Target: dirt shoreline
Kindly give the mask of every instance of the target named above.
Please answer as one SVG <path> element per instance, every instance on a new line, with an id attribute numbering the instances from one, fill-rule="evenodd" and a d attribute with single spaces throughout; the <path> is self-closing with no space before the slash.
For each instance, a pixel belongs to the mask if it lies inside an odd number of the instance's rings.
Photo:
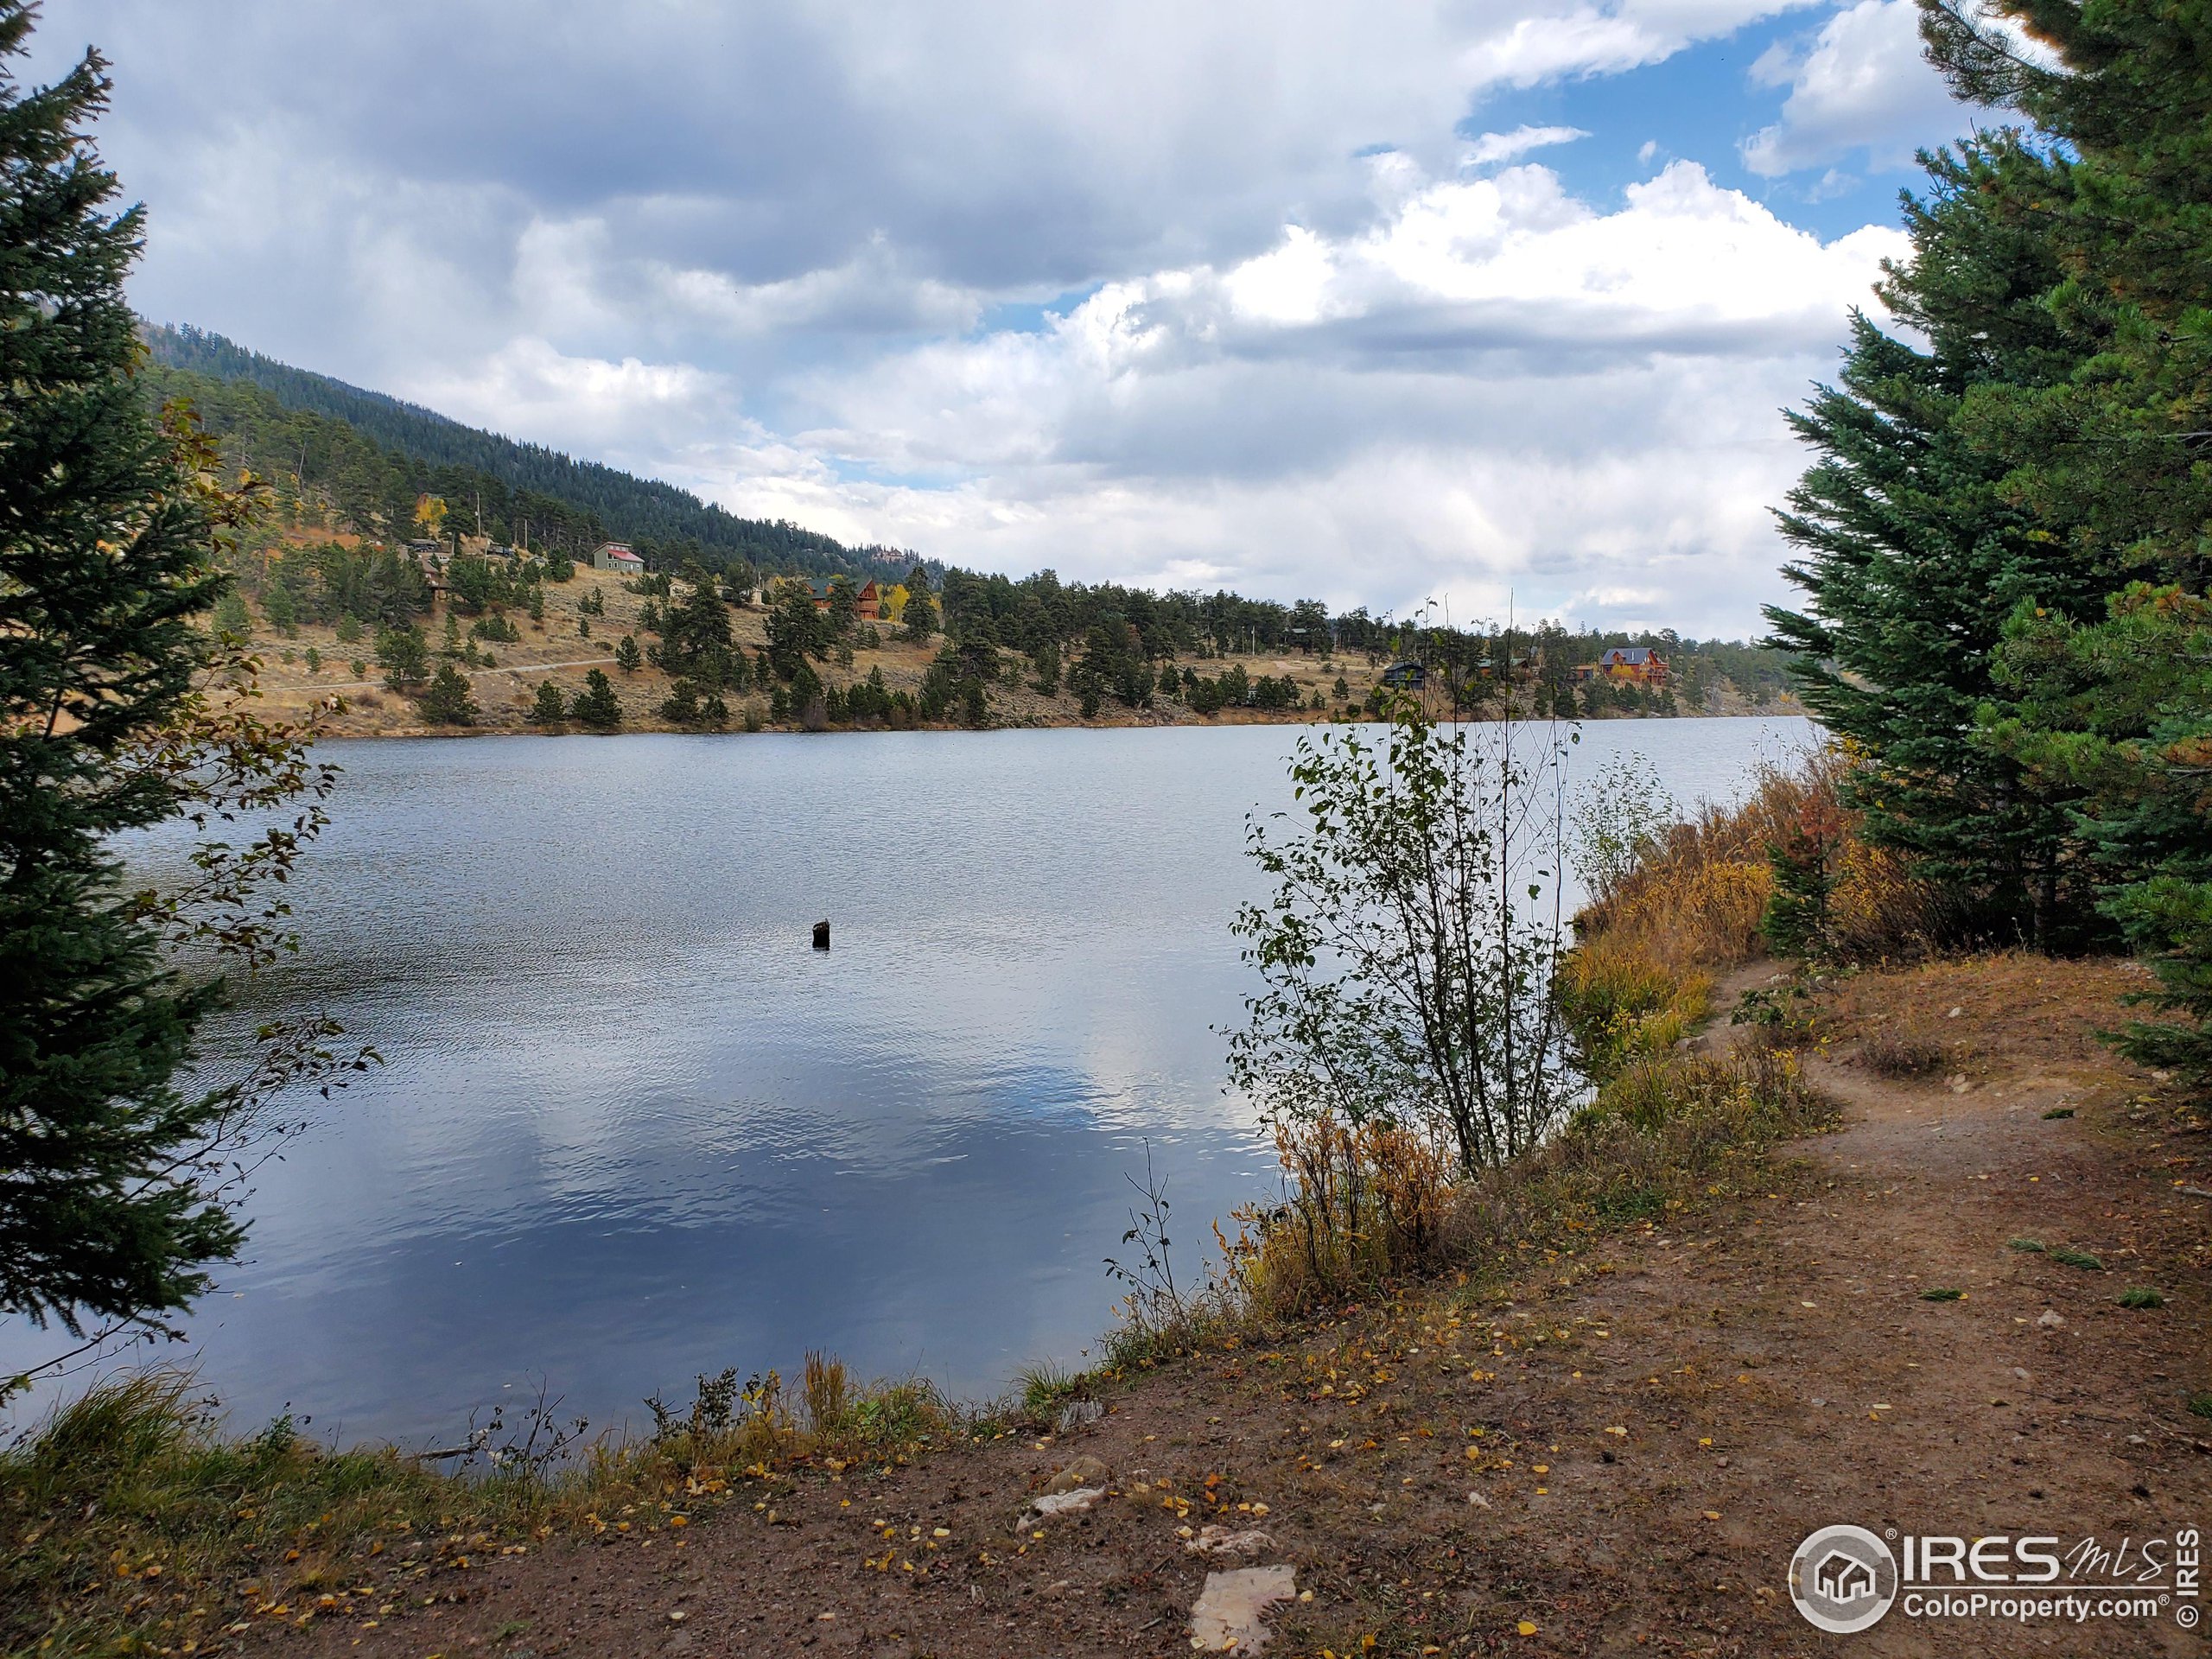
<path id="1" fill-rule="evenodd" d="M 1796 1614 L 1785 1585 L 1790 1552 L 1815 1528 L 1842 1521 L 1916 1533 L 2146 1535 L 2212 1521 L 2212 1427 L 2185 1401 L 2212 1385 L 2203 1335 L 2212 1305 L 2204 1127 L 2166 1084 L 2119 1065 L 2093 1039 L 2130 969 L 2010 957 L 1860 976 L 1829 1001 L 1808 1076 L 1842 1109 L 1834 1132 L 1786 1147 L 1758 1195 L 1611 1233 L 1577 1253 L 1535 1262 L 1503 1294 L 1433 1281 L 1285 1333 L 1268 1350 L 1229 1346 L 1111 1386 L 1094 1427 L 946 1447 L 888 1471 L 814 1469 L 738 1481 L 724 1507 L 607 1518 L 607 1531 L 494 1554 L 453 1539 L 321 1599 L 232 1627 L 245 1650 L 378 1656 L 729 1654 L 806 1650 L 892 1656 L 1188 1653 L 1190 1610 L 1217 1561 L 1189 1553 L 1187 1530 L 1214 1519 L 1270 1535 L 1262 1560 L 1294 1566 L 1300 1596 L 1271 1614 L 1272 1654 L 1815 1654 L 1834 1646 Z M 1867 1655 L 2201 1654 L 2204 1641 L 2168 1619 L 2052 1626 L 1913 1620 L 1896 1613 L 1852 1643 Z M 1897 1021 L 1941 1020 L 1955 1069 L 1941 1078 L 1889 1082 L 1857 1063 L 1864 1037 Z M 1079 1454 L 1106 1465 L 1112 1497 L 1086 1515 L 1013 1531 L 1028 1497 Z M 2132 1286 L 2158 1287 L 2163 1307 L 2121 1307 Z M 2052 1255 L 2061 1245 L 2095 1255 L 2094 1272 Z M 1765 982 L 1764 964 L 1724 989 Z"/>

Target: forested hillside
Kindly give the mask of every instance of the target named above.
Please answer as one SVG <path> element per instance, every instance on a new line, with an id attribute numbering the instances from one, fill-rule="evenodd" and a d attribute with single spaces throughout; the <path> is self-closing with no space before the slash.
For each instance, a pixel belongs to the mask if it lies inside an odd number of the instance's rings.
<path id="1" fill-rule="evenodd" d="M 916 561 L 896 549 L 856 548 L 787 522 L 744 519 L 673 486 L 466 426 L 426 409 L 284 364 L 200 329 L 148 324 L 141 329 L 156 365 L 147 381 L 157 397 L 188 396 L 226 448 L 266 476 L 295 475 L 309 489 L 327 493 L 348 519 L 407 536 L 417 495 L 443 495 L 467 531 L 512 543 L 528 524 L 531 544 L 581 556 L 605 538 L 627 541 L 656 565 L 673 569 L 690 560 L 719 571 L 747 563 L 764 571 L 825 575 L 845 570 L 904 574 Z"/>
<path id="2" fill-rule="evenodd" d="M 1294 652 L 1414 658 L 1471 690 L 1510 679 L 1533 687 L 1538 709 L 1561 715 L 1693 713 L 1742 702 L 1768 706 L 1785 683 L 1782 653 L 1758 645 L 1641 631 L 1571 631 L 1550 623 L 1503 637 L 1493 628 L 1440 628 L 1355 610 L 1332 614 L 1323 604 L 1065 582 L 1049 570 L 1023 578 L 971 572 L 882 547 L 852 548 L 791 523 L 741 519 L 674 487 L 463 425 L 428 410 L 289 365 L 196 328 L 147 325 L 143 331 L 155 360 L 143 378 L 152 398 L 188 397 L 230 458 L 272 480 L 281 506 L 326 524 L 332 515 L 372 540 L 397 541 L 424 533 L 414 518 L 419 497 L 442 499 L 447 537 L 466 532 L 579 560 L 603 538 L 629 541 L 657 571 L 725 573 L 738 592 L 768 575 L 925 576 L 940 589 L 945 633 L 976 658 L 1003 649 L 1028 658 L 1036 680 L 1137 709 L 1180 683 L 1178 660 Z M 1656 647 L 1673 671 L 1664 688 L 1579 681 L 1573 671 L 1613 646 Z M 278 563 L 241 572 L 251 592 L 288 610 L 296 597 L 270 590 Z M 1249 702 L 1245 681 L 1231 680 L 1228 703 Z"/>

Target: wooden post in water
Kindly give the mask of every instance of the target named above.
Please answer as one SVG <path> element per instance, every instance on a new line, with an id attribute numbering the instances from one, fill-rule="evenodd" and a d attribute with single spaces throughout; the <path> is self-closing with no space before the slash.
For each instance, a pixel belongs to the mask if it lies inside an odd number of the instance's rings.
<path id="1" fill-rule="evenodd" d="M 818 950 L 827 951 L 830 948 L 830 922 L 825 919 L 814 924 L 812 937 L 813 948 Z"/>

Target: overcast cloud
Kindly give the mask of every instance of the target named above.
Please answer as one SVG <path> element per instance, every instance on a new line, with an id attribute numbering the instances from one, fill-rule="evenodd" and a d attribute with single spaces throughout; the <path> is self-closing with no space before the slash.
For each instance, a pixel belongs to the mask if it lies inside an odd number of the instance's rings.
<path id="1" fill-rule="evenodd" d="M 1638 0 L 1346 6 L 1278 0 L 1066 8 L 952 0 L 924 7 L 390 0 L 374 6 L 231 0 L 216 13 L 161 0 L 48 0 L 40 54 L 48 72 L 91 40 L 111 57 L 118 90 L 104 148 L 153 214 L 140 308 L 486 426 L 684 483 L 731 506 L 969 564 L 1407 607 L 1434 594 L 1464 618 L 1503 612 L 1742 632 L 1779 588 L 1770 507 L 1801 465 L 1777 412 L 1832 369 L 1847 312 L 1900 244 L 1887 198 L 1904 159 L 1969 124 L 1916 54 L 1908 1 Z"/>

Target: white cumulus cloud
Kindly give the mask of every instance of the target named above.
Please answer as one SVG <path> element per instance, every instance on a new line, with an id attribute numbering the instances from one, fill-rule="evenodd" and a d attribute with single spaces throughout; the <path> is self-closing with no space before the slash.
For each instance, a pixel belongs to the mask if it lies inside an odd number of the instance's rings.
<path id="1" fill-rule="evenodd" d="M 1352 9 L 1323 0 L 1122 0 L 1105 8 L 941 0 L 926 8 L 680 0 L 229 0 L 219 31 L 168 0 L 49 0 L 37 39 L 48 71 L 93 39 L 112 57 L 118 94 L 100 143 L 151 215 L 140 307 L 485 425 L 695 486 L 736 509 L 973 564 L 1404 607 L 1441 593 L 1465 616 L 1503 609 L 1752 627 L 1780 554 L 1768 513 L 1801 462 L 1775 410 L 1823 373 L 1894 232 L 1815 238 L 1709 177 L 1658 110 L 1628 136 L 1482 118 L 1522 87 L 1626 73 L 1816 0 L 1383 0 Z M 1848 168 L 1929 135 L 1909 26 L 1909 0 L 1863 0 L 1768 68 L 1789 99 L 1746 155 L 1761 172 Z M 1548 145 L 1621 142 L 1622 187 L 1578 196 L 1539 162 Z"/>
<path id="2" fill-rule="evenodd" d="M 1009 570 L 1052 564 L 1071 576 L 1208 581 L 1403 607 L 1443 595 L 1464 615 L 1546 612 L 1751 627 L 1757 602 L 1779 593 L 1768 510 L 1802 463 L 1775 410 L 1827 368 L 1848 306 L 1864 302 L 1881 257 L 1902 251 L 1897 232 L 1872 229 L 1825 244 L 1678 162 L 1606 212 L 1573 197 L 1541 167 L 1426 184 L 1384 222 L 1338 238 L 1292 226 L 1270 251 L 1223 268 L 1185 266 L 1106 286 L 1040 330 L 934 341 L 808 385 L 819 419 L 791 441 L 849 477 L 827 492 L 887 532 Z M 766 481 L 728 492 L 730 505 L 759 511 L 772 499 Z"/>
<path id="3" fill-rule="evenodd" d="M 1555 146 L 1590 137 L 1584 129 L 1560 125 L 1541 126 L 1524 124 L 1510 132 L 1487 132 L 1478 137 L 1470 146 L 1465 159 L 1471 167 L 1514 161 L 1536 149 Z"/>
<path id="4" fill-rule="evenodd" d="M 1871 166 L 1892 167 L 1909 161 L 1917 147 L 1939 145 L 1972 125 L 1972 111 L 1954 99 L 1941 76 L 1923 57 L 1915 0 L 1859 0 L 1834 14 L 1802 57 L 1784 49 L 1770 51 L 1753 66 L 1754 80 L 1790 88 L 1777 120 L 1745 140 L 1740 149 L 1747 168 L 1771 178 L 1861 155 Z"/>

